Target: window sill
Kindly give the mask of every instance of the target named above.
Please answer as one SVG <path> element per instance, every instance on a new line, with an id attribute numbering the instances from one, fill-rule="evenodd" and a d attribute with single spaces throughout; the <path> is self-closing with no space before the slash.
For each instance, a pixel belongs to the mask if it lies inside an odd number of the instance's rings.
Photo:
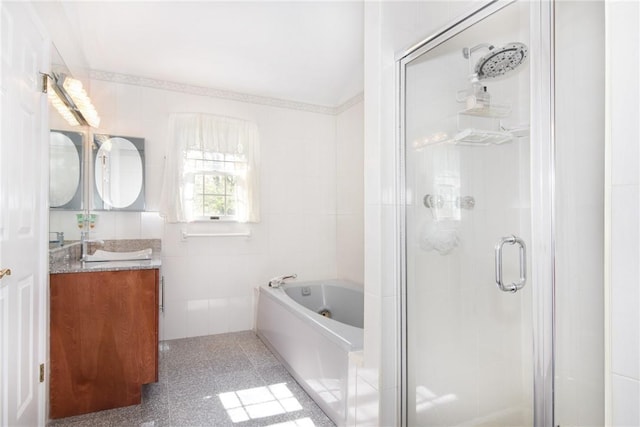
<path id="1" fill-rule="evenodd" d="M 218 223 L 223 223 L 240 224 L 245 223 L 235 219 L 228 218 L 210 219 L 203 218 L 201 219 L 197 219 L 189 222 L 186 224 L 197 224 Z"/>

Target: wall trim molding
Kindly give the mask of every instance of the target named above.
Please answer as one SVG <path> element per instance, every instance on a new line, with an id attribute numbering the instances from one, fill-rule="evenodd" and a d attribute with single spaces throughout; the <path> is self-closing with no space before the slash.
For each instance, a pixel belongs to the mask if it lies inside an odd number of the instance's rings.
<path id="1" fill-rule="evenodd" d="M 334 108 L 334 112 L 333 115 L 338 115 L 348 110 L 352 107 L 364 101 L 364 92 L 360 92 L 340 105 Z"/>
<path id="2" fill-rule="evenodd" d="M 360 102 L 364 101 L 364 93 L 360 92 L 340 105 L 333 107 L 269 97 L 249 94 L 214 88 L 192 85 L 157 79 L 99 70 L 89 70 L 89 78 L 102 81 L 126 84 L 165 90 L 210 97 L 268 106 L 329 115 L 338 115 Z"/>

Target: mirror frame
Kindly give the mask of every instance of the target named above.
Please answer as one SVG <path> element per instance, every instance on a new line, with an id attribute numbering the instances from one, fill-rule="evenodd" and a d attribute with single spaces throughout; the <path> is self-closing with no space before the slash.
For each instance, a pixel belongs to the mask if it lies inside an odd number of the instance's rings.
<path id="1" fill-rule="evenodd" d="M 133 211 L 138 212 L 145 211 L 145 159 L 144 138 L 105 134 L 94 134 L 91 155 L 92 196 L 92 210 L 101 211 Z M 115 207 L 105 202 L 100 195 L 96 178 L 95 169 L 97 155 L 104 140 L 112 139 L 110 138 L 120 138 L 125 139 L 132 143 L 136 149 L 140 157 L 142 173 L 141 187 L 138 196 L 130 205 L 123 207 Z"/>
<path id="2" fill-rule="evenodd" d="M 49 198 L 49 208 L 53 210 L 82 210 L 84 203 L 83 197 L 85 177 L 84 146 L 84 141 L 85 135 L 80 132 L 69 131 L 54 129 L 50 129 L 50 135 L 55 132 L 65 135 L 70 139 L 77 151 L 79 163 L 79 176 L 77 188 L 71 200 L 65 204 L 58 206 L 52 206 Z M 49 167 L 49 175 L 51 180 L 51 164 Z M 51 163 L 51 155 L 49 161 Z M 49 187 L 52 185 L 49 182 Z"/>

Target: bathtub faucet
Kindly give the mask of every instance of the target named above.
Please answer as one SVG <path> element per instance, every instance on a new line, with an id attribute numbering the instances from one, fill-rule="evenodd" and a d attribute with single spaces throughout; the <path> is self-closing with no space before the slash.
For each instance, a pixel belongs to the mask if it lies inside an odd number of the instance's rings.
<path id="1" fill-rule="evenodd" d="M 268 286 L 271 287 L 275 288 L 279 287 L 285 283 L 285 280 L 289 279 L 293 279 L 297 278 L 297 274 L 293 274 L 291 275 L 287 275 L 277 276 L 273 278 L 268 282 Z"/>

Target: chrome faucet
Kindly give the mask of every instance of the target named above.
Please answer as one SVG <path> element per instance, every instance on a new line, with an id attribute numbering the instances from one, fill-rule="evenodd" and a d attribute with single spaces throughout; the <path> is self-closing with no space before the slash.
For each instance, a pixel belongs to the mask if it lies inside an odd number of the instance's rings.
<path id="1" fill-rule="evenodd" d="M 100 239 L 89 239 L 89 231 L 81 231 L 81 256 L 80 260 L 84 262 L 85 260 L 86 262 L 86 257 L 88 254 L 88 243 L 93 243 L 104 244 L 104 241 Z"/>
<path id="2" fill-rule="evenodd" d="M 291 275 L 287 275 L 277 276 L 273 278 L 268 282 L 268 286 L 270 287 L 277 288 L 285 284 L 285 280 L 289 279 L 293 279 L 297 278 L 297 274 L 293 274 Z"/>
<path id="3" fill-rule="evenodd" d="M 49 232 L 49 241 L 50 245 L 55 243 L 56 247 L 62 247 L 64 244 L 64 233 L 62 232 Z M 52 235 L 56 235 L 54 240 L 51 239 Z"/>

